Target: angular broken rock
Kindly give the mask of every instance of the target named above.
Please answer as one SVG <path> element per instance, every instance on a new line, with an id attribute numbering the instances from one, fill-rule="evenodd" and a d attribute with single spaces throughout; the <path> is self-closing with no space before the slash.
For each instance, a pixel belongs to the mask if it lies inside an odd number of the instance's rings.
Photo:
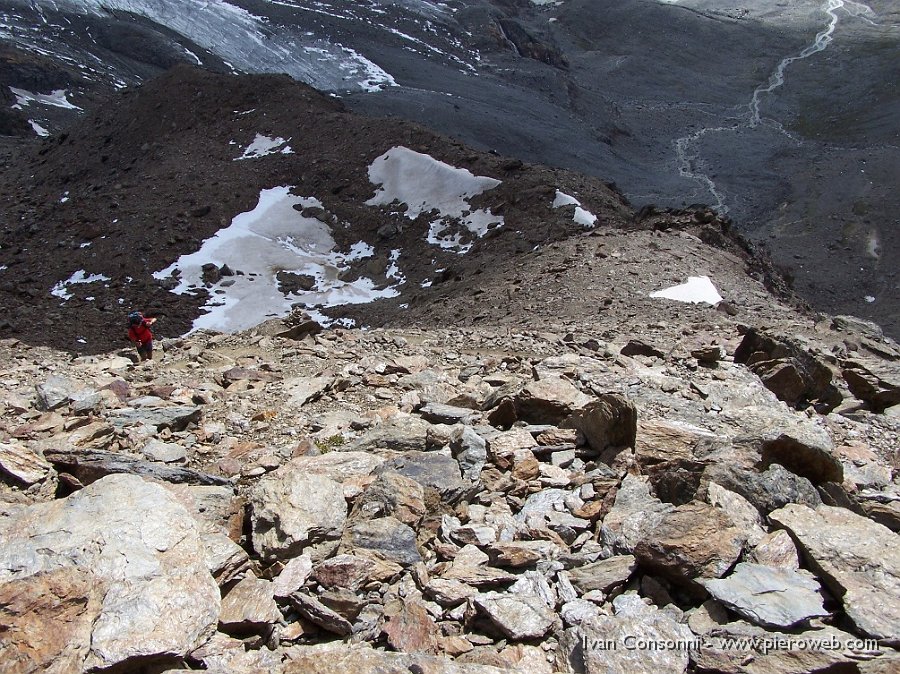
<path id="1" fill-rule="evenodd" d="M 428 402 L 417 411 L 423 418 L 433 424 L 446 424 L 450 425 L 459 424 L 471 424 L 475 423 L 480 415 L 477 411 L 469 408 L 455 406 L 434 402 Z"/>
<path id="2" fill-rule="evenodd" d="M 294 459 L 280 468 L 262 477 L 248 494 L 251 513 L 253 547 L 264 560 L 271 561 L 291 558 L 315 543 L 325 540 L 338 538 L 346 518 L 347 508 L 341 484 L 321 475 L 309 475 Z"/>
<path id="3" fill-rule="evenodd" d="M 831 615 L 824 608 L 820 585 L 808 572 L 777 569 L 752 563 L 739 563 L 731 575 L 725 578 L 700 581 L 710 594 L 720 602 L 748 620 L 764 627 L 787 628 L 808 624 L 811 619 Z"/>
<path id="4" fill-rule="evenodd" d="M 450 658 L 424 654 L 396 653 L 377 650 L 368 645 L 358 644 L 349 645 L 338 643 L 331 643 L 295 649 L 291 654 L 291 659 L 284 665 L 284 674 L 487 674 L 508 674 L 508 670 L 486 665 L 461 663 Z"/>
<path id="5" fill-rule="evenodd" d="M 744 530 L 747 536 L 747 540 L 750 545 L 755 545 L 766 535 L 762 525 L 762 520 L 756 508 L 743 497 L 718 485 L 714 482 L 709 482 L 707 489 L 707 499 L 710 504 L 723 510 L 733 522 Z"/>
<path id="6" fill-rule="evenodd" d="M 452 432 L 450 446 L 451 453 L 458 463 L 464 479 L 472 481 L 478 480 L 487 460 L 486 441 L 469 426 L 462 426 Z"/>
<path id="7" fill-rule="evenodd" d="M 815 510 L 801 505 L 789 505 L 770 514 L 770 521 L 788 530 L 803 552 L 811 567 L 841 602 L 845 613 L 860 631 L 866 635 L 895 643 L 900 642 L 900 537 L 885 527 L 842 508 L 821 506 Z"/>
<path id="8" fill-rule="evenodd" d="M 177 467 L 144 460 L 117 453 L 91 449 L 75 450 L 63 450 L 49 449 L 44 452 L 45 458 L 56 467 L 59 472 L 65 472 L 76 477 L 83 484 L 90 484 L 106 476 L 123 473 L 174 484 L 186 484 L 212 486 L 230 484 L 225 478 L 182 467 Z"/>
<path id="9" fill-rule="evenodd" d="M 842 396 L 832 382 L 831 369 L 808 348 L 797 339 L 780 335 L 769 335 L 750 328 L 746 333 L 741 343 L 735 351 L 734 358 L 736 363 L 746 364 L 778 398 L 793 407 L 810 400 L 823 412 L 830 411 L 840 404 Z"/>
<path id="10" fill-rule="evenodd" d="M 817 672 L 866 671 L 859 667 L 866 659 L 881 655 L 878 650 L 874 652 L 859 649 L 861 640 L 856 636 L 830 627 L 789 633 L 769 631 L 742 621 L 736 621 L 718 626 L 704 639 L 702 648 L 693 651 L 692 656 L 699 671 L 729 674 L 796 674 Z M 882 657 L 878 657 L 872 662 L 878 662 Z"/>
<path id="11" fill-rule="evenodd" d="M 681 459 L 688 460 L 695 458 L 694 450 L 700 443 L 717 441 L 718 436 L 710 431 L 685 424 L 654 419 L 638 421 L 635 443 L 635 453 L 637 461 L 643 466 Z"/>
<path id="12" fill-rule="evenodd" d="M 0 472 L 8 474 L 26 485 L 32 485 L 45 479 L 52 467 L 44 458 L 31 449 L 17 443 L 0 443 Z"/>
<path id="13" fill-rule="evenodd" d="M 591 402 L 594 398 L 583 393 L 567 380 L 560 377 L 551 376 L 526 384 L 515 400 L 518 418 L 533 424 L 548 424 L 557 425 L 575 411 Z"/>
<path id="14" fill-rule="evenodd" d="M 457 606 L 470 597 L 478 595 L 478 590 L 457 580 L 449 580 L 442 578 L 432 578 L 424 589 L 424 593 L 442 606 L 449 607 Z"/>
<path id="15" fill-rule="evenodd" d="M 431 487 L 438 490 L 444 499 L 452 499 L 462 493 L 465 488 L 472 485 L 463 482 L 458 462 L 454 459 L 439 452 L 428 452 L 417 451 L 405 453 L 385 463 L 381 471 L 394 471 L 415 481 L 424 487 Z"/>
<path id="16" fill-rule="evenodd" d="M 396 563 L 405 566 L 411 566 L 423 560 L 418 549 L 415 530 L 393 517 L 385 517 L 372 520 L 355 522 L 350 523 L 344 535 L 342 546 L 345 551 L 373 555 L 378 559 Z"/>
<path id="17" fill-rule="evenodd" d="M 807 479 L 796 475 L 777 463 L 772 464 L 762 473 L 722 463 L 713 463 L 706 468 L 703 475 L 725 488 L 742 496 L 754 506 L 763 515 L 791 503 L 799 503 L 814 507 L 821 504 L 821 498 L 811 482 Z"/>
<path id="18" fill-rule="evenodd" d="M 357 497 L 350 518 L 354 520 L 369 519 L 388 516 L 392 516 L 404 523 L 413 527 L 417 526 L 426 512 L 423 487 L 416 481 L 393 471 L 387 470 L 379 473 L 375 480 Z"/>
<path id="19" fill-rule="evenodd" d="M 383 628 L 389 645 L 396 650 L 408 653 L 434 653 L 437 649 L 441 634 L 439 629 L 420 601 L 403 600 L 398 611 L 389 617 Z"/>
<path id="20" fill-rule="evenodd" d="M 285 380 L 282 385 L 286 394 L 288 395 L 291 403 L 298 406 L 302 406 L 311 401 L 318 399 L 327 388 L 331 385 L 332 381 L 331 377 L 296 377 Z"/>
<path id="21" fill-rule="evenodd" d="M 286 597 L 300 589 L 306 582 L 312 572 L 313 564 L 310 555 L 303 554 L 288 561 L 277 577 L 273 580 L 273 595 L 276 597 Z"/>
<path id="22" fill-rule="evenodd" d="M 616 586 L 626 583 L 638 565 L 633 555 L 620 555 L 572 569 L 569 573 L 569 577 L 573 585 L 583 594 L 592 591 L 597 590 L 607 593 Z"/>
<path id="23" fill-rule="evenodd" d="M 215 632 L 220 610 L 219 588 L 207 569 L 197 522 L 166 488 L 131 475 L 114 475 L 102 479 L 68 497 L 12 511 L 0 521 L 0 581 L 19 586 L 24 594 L 34 590 L 34 575 L 55 572 L 51 594 L 71 596 L 69 590 L 84 597 L 76 602 L 92 611 L 90 628 L 70 631 L 71 640 L 59 658 L 63 662 L 84 658 L 75 671 L 107 668 L 124 663 L 162 657 L 180 658 L 199 646 Z M 96 605 L 91 593 L 77 590 L 86 575 L 92 584 L 106 588 Z M 82 619 L 73 615 L 70 622 Z"/>
<path id="24" fill-rule="evenodd" d="M 494 542 L 485 547 L 485 552 L 489 555 L 491 564 L 502 567 L 518 568 L 531 566 L 544 559 L 553 559 L 561 552 L 560 548 L 550 541 L 535 540 L 527 541 L 502 541 Z"/>
<path id="25" fill-rule="evenodd" d="M 470 544 L 463 547 L 457 554 L 451 565 L 440 574 L 441 579 L 456 581 L 474 587 L 493 587 L 499 585 L 508 584 L 516 580 L 517 576 L 502 570 L 486 565 L 490 558 L 475 546 Z"/>
<path id="26" fill-rule="evenodd" d="M 289 595 L 288 599 L 291 605 L 301 616 L 325 630 L 340 636 L 348 636 L 352 630 L 352 626 L 346 619 L 311 596 L 300 592 Z"/>
<path id="27" fill-rule="evenodd" d="M 205 551 L 205 559 L 207 568 L 220 586 L 228 583 L 249 567 L 250 561 L 248 553 L 224 533 L 210 532 L 202 532 L 200 537 Z"/>
<path id="28" fill-rule="evenodd" d="M 219 620 L 222 631 L 236 635 L 254 632 L 269 625 L 277 623 L 283 619 L 274 599 L 272 582 L 249 576 L 238 582 L 223 598 Z"/>
<path id="29" fill-rule="evenodd" d="M 610 393 L 601 396 L 573 414 L 562 425 L 567 428 L 574 428 L 582 432 L 590 447 L 596 452 L 601 452 L 609 447 L 634 447 L 636 442 L 637 428 L 637 410 L 633 403 L 622 395 Z"/>
<path id="30" fill-rule="evenodd" d="M 518 641 L 543 637 L 552 627 L 556 619 L 556 614 L 540 598 L 527 594 L 508 594 L 488 593 L 474 597 L 474 603 L 504 635 L 513 640 Z"/>
<path id="31" fill-rule="evenodd" d="M 693 643 L 694 636 L 688 627 L 675 621 L 667 612 L 645 604 L 641 598 L 633 594 L 624 594 L 614 600 L 615 616 L 604 615 L 587 619 L 578 626 L 566 630 L 560 642 L 556 663 L 557 670 L 566 674 L 684 674 L 689 663 L 689 644 Z"/>
<path id="32" fill-rule="evenodd" d="M 71 400 L 79 394 L 83 387 L 79 384 L 65 377 L 54 375 L 35 387 L 37 396 L 37 409 L 44 411 L 50 411 L 58 409 L 64 406 Z"/>
<path id="33" fill-rule="evenodd" d="M 784 529 L 779 529 L 763 537 L 756 545 L 751 554 L 751 561 L 766 566 L 788 570 L 794 570 L 799 569 L 799 556 L 796 546 L 788 533 Z"/>
<path id="34" fill-rule="evenodd" d="M 316 565 L 313 576 L 320 586 L 331 589 L 338 588 L 356 590 L 362 587 L 371 580 L 383 581 L 401 573 L 403 568 L 395 563 L 372 559 L 353 555 L 340 554 Z"/>
<path id="35" fill-rule="evenodd" d="M 625 476 L 616 494 L 613 507 L 604 519 L 601 528 L 601 535 L 604 543 L 615 547 L 621 551 L 632 552 L 635 546 L 656 523 L 667 513 L 671 512 L 674 508 L 673 504 L 665 503 L 651 495 L 648 478 L 630 475 Z"/>
<path id="36" fill-rule="evenodd" d="M 169 443 L 163 442 L 154 438 L 141 448 L 141 453 L 149 460 L 158 462 L 167 463 L 182 461 L 186 458 L 187 453 L 184 447 L 175 443 Z"/>
<path id="37" fill-rule="evenodd" d="M 174 431 L 184 430 L 191 423 L 199 423 L 202 413 L 201 407 L 179 406 L 161 406 L 132 409 L 127 408 L 114 410 L 108 414 L 107 420 L 115 426 L 120 427 L 137 424 L 143 424 L 156 427 L 158 431 L 168 427 Z"/>
<path id="38" fill-rule="evenodd" d="M 834 446 L 826 434 L 822 437 L 814 437 L 810 434 L 780 433 L 764 439 L 761 447 L 763 464 L 768 465 L 772 463 L 780 464 L 796 475 L 807 478 L 814 484 L 829 482 L 841 483 L 843 479 L 843 467 L 833 452 Z"/>
<path id="39" fill-rule="evenodd" d="M 101 611 L 101 605 L 107 586 L 89 571 L 76 568 L 59 568 L 49 571 L 40 572 L 26 578 L 0 584 L 0 661 L 11 672 L 81 672 L 90 649 L 92 625 Z"/>
<path id="40" fill-rule="evenodd" d="M 690 503 L 663 514 L 657 522 L 647 530 L 634 548 L 633 553 L 641 565 L 653 569 L 675 581 L 720 577 L 731 567 L 741 554 L 747 534 L 737 527 L 721 510 L 703 503 Z"/>
<path id="41" fill-rule="evenodd" d="M 881 412 L 894 405 L 900 403 L 900 367 L 895 363 L 890 363 L 882 361 L 866 360 L 867 361 L 852 361 L 845 363 L 842 372 L 844 378 L 854 396 L 868 403 L 874 411 Z"/>
<path id="42" fill-rule="evenodd" d="M 311 475 L 320 475 L 328 478 L 336 482 L 342 482 L 353 477 L 370 475 L 384 464 L 384 459 L 376 455 L 358 451 L 335 451 L 324 454 L 294 457 L 289 463 L 293 466 L 292 470 Z"/>

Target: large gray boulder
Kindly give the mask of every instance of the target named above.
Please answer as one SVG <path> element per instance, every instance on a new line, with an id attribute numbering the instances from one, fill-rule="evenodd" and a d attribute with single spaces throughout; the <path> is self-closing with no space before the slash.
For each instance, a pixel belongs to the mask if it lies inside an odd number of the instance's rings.
<path id="1" fill-rule="evenodd" d="M 564 427 L 573 428 L 582 432 L 589 446 L 596 452 L 601 452 L 609 447 L 634 447 L 636 443 L 637 425 L 637 412 L 635 404 L 622 395 L 610 393 L 602 395 L 597 399 L 583 406 L 563 423 Z"/>
<path id="2" fill-rule="evenodd" d="M 250 492 L 249 498 L 253 547 L 264 560 L 273 561 L 294 557 L 318 543 L 339 538 L 347 515 L 347 507 L 341 484 L 323 475 L 309 474 L 300 463 L 292 461 L 260 479 Z"/>
<path id="3" fill-rule="evenodd" d="M 845 509 L 820 505 L 816 510 L 800 505 L 789 505 L 769 514 L 770 521 L 788 530 L 797 543 L 811 567 L 840 601 L 846 614 L 859 630 L 866 635 L 894 643 L 900 642 L 900 537 L 885 527 Z"/>
<path id="4" fill-rule="evenodd" d="M 740 556 L 746 539 L 746 532 L 734 524 L 723 511 L 703 503 L 695 503 L 679 506 L 661 516 L 654 525 L 646 530 L 634 548 L 633 553 L 641 566 L 656 570 L 677 583 L 702 578 L 718 578 L 725 574 Z"/>
<path id="5" fill-rule="evenodd" d="M 0 595 L 17 599 L 2 611 L 7 633 L 31 640 L 42 634 L 40 650 L 14 649 L 22 671 L 39 669 L 42 662 L 71 663 L 73 671 L 120 666 L 150 658 L 177 659 L 203 644 L 215 632 L 220 610 L 219 588 L 207 568 L 198 524 L 172 493 L 163 487 L 128 474 L 105 477 L 69 497 L 6 512 L 0 520 Z M 23 611 L 29 596 L 43 608 Z"/>
<path id="6" fill-rule="evenodd" d="M 749 502 L 763 515 L 789 504 L 796 503 L 815 507 L 821 504 L 821 498 L 812 483 L 807 479 L 796 475 L 781 465 L 774 463 L 761 473 L 725 463 L 712 463 L 704 470 L 704 477 L 741 496 Z"/>
<path id="7" fill-rule="evenodd" d="M 675 506 L 663 502 L 651 495 L 649 483 L 646 477 L 626 475 L 616 493 L 614 505 L 604 519 L 600 530 L 602 541 L 624 552 L 632 552 L 637 544 L 665 515 L 673 510 Z"/>

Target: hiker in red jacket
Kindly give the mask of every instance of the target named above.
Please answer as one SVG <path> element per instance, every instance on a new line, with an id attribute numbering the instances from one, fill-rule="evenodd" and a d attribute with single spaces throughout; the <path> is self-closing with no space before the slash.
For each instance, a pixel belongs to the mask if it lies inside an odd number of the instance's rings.
<path id="1" fill-rule="evenodd" d="M 129 340 L 136 345 L 138 354 L 141 361 L 152 359 L 153 335 L 150 329 L 151 325 L 156 322 L 156 318 L 146 318 L 139 312 L 136 311 L 129 314 L 128 321 L 129 326 L 128 333 Z"/>

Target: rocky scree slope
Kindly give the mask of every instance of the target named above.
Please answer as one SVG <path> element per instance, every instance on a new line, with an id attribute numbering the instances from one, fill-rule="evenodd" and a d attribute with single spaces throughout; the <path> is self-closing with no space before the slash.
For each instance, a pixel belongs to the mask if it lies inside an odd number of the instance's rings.
<path id="1" fill-rule="evenodd" d="M 125 352 L 76 357 L 14 339 L 0 341 L 0 472 L 0 657 L 16 671 L 172 671 L 193 668 L 224 672 L 578 672 L 889 672 L 898 668 L 900 597 L 897 378 L 900 349 L 871 325 L 845 316 L 817 321 L 771 302 L 766 325 L 746 325 L 726 311 L 699 306 L 641 331 L 636 322 L 600 333 L 578 326 L 561 333 L 537 319 L 529 328 L 321 330 L 298 315 L 234 335 L 205 332 L 161 341 L 157 361 L 135 366 Z M 663 247 L 686 237 L 681 231 L 647 234 Z M 747 278 L 744 299 L 767 296 L 759 282 Z M 629 648 L 629 636 L 662 647 Z M 713 264 L 726 265 L 727 256 L 710 248 Z"/>
<path id="2" fill-rule="evenodd" d="M 162 270 L 258 203 L 261 190 L 290 185 L 296 195 L 317 198 L 323 207 L 311 212 L 330 227 L 339 251 L 363 241 L 375 250 L 353 273 L 374 275 L 386 284 L 391 250 L 403 251 L 397 268 L 409 280 L 403 291 L 437 279 L 441 269 L 454 268 L 463 276 L 492 265 L 512 268 L 519 253 L 584 230 L 572 218 L 572 208 L 552 208 L 557 188 L 577 197 L 604 228 L 632 226 L 633 214 L 620 195 L 601 181 L 478 152 L 403 121 L 369 119 L 346 112 L 340 103 L 286 77 L 264 76 L 229 77 L 189 68 L 177 68 L 136 91 L 125 90 L 118 101 L 56 137 L 7 155 L 0 190 L 0 216 L 3 224 L 0 251 L 0 293 L 3 297 L 2 330 L 27 340 L 80 351 L 97 351 L 115 346 L 123 314 L 134 305 L 165 316 L 170 334 L 186 333 L 207 298 L 207 291 L 176 297 L 151 273 Z M 376 190 L 367 173 L 374 159 L 395 147 L 403 147 L 502 183 L 471 202 L 504 219 L 504 224 L 480 241 L 468 234 L 472 249 L 465 257 L 426 242 L 428 214 L 409 220 L 402 208 L 365 206 Z M 286 139 L 292 151 L 236 161 L 257 136 Z M 64 303 L 49 291 L 78 271 L 108 277 L 106 282 L 76 288 Z"/>

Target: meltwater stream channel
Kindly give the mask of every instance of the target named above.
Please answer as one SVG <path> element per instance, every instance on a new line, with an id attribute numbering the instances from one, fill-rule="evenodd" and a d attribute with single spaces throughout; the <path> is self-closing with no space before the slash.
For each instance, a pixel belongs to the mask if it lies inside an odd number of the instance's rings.
<path id="1" fill-rule="evenodd" d="M 875 25 L 876 13 L 867 5 L 849 0 L 827 0 L 818 10 L 829 17 L 827 25 L 817 33 L 813 42 L 798 53 L 786 57 L 780 61 L 765 84 L 756 88 L 747 104 L 737 116 L 729 119 L 731 123 L 726 126 L 706 127 L 675 140 L 674 144 L 679 174 L 695 181 L 709 192 L 714 200 L 712 204 L 716 211 L 723 215 L 729 212 L 725 193 L 715 182 L 705 167 L 697 143 L 708 134 L 733 133 L 741 129 L 754 129 L 762 125 L 772 128 L 775 132 L 786 136 L 796 143 L 801 142 L 784 129 L 777 120 L 762 117 L 760 110 L 763 99 L 771 95 L 785 83 L 786 71 L 793 62 L 805 59 L 825 50 L 833 40 L 835 31 L 839 23 L 841 10 L 851 17 L 859 18 Z"/>

